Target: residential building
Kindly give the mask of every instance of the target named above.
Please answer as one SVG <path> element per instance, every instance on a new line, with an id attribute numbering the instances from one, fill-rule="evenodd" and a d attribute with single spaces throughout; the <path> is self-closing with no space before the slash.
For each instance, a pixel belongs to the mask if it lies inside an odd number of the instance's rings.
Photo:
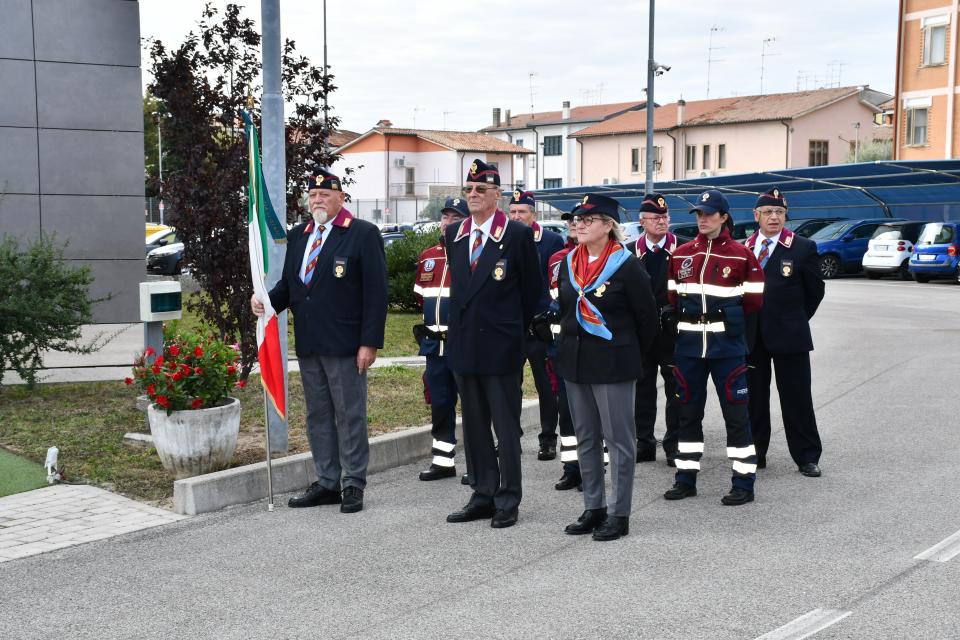
<path id="1" fill-rule="evenodd" d="M 139 282 L 145 280 L 144 249 L 144 169 L 139 2 L 92 0 L 81 5 L 70 0 L 20 0 L 2 3 L 0 26 L 0 237 L 16 236 L 24 246 L 44 234 L 55 235 L 57 243 L 68 243 L 63 252 L 70 266 L 88 266 L 94 279 L 89 291 L 91 298 L 101 300 L 92 307 L 96 323 L 123 323 L 139 321 Z"/>
<path id="2" fill-rule="evenodd" d="M 569 101 L 564 101 L 560 111 L 528 113 L 512 116 L 510 110 L 505 110 L 505 118 L 501 120 L 501 108 L 492 108 L 492 124 L 480 131 L 493 137 L 536 151 L 533 155 L 515 157 L 513 171 L 522 185 L 530 189 L 576 186 L 580 184 L 576 156 L 576 144 L 569 136 L 575 132 L 645 106 L 645 101 L 639 101 L 571 107 Z"/>
<path id="3" fill-rule="evenodd" d="M 800 92 L 676 102 L 657 107 L 654 113 L 655 181 L 664 181 L 758 171 L 842 163 L 857 144 L 874 138 L 874 116 L 882 111 L 877 105 L 888 99 L 889 95 L 860 87 L 843 87 Z M 577 144 L 578 183 L 596 185 L 644 181 L 646 168 L 646 108 L 625 113 L 569 135 Z"/>
<path id="4" fill-rule="evenodd" d="M 336 149 L 342 158 L 332 167 L 335 173 L 344 177 L 348 168 L 354 171 L 349 177 L 355 181 L 345 188 L 351 197 L 352 211 L 362 217 L 380 222 L 400 222 L 416 220 L 427 207 L 441 199 L 458 193 L 471 163 L 476 157 L 499 167 L 503 189 L 509 193 L 514 187 L 513 158 L 532 154 L 532 150 L 476 132 L 467 132 L 393 128 L 389 121 L 381 120 L 377 126 Z"/>
<path id="5" fill-rule="evenodd" d="M 957 65 L 957 23 L 958 3 L 953 0 L 899 0 L 899 27 L 897 48 L 896 95 L 894 126 L 894 159 L 912 160 L 957 158 L 960 153 L 960 130 L 957 126 L 959 105 L 956 97 L 960 87 Z"/>

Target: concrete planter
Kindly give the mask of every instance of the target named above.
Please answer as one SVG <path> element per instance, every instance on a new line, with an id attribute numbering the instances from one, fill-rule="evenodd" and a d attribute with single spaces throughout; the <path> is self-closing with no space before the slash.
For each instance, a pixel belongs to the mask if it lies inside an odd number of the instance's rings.
<path id="1" fill-rule="evenodd" d="M 239 400 L 229 397 L 229 403 L 223 406 L 196 410 L 173 411 L 168 417 L 166 411 L 156 405 L 149 405 L 148 418 L 155 446 L 164 468 L 173 473 L 176 479 L 180 479 L 208 473 L 225 468 L 231 459 L 236 448 L 239 430 L 241 409 Z"/>

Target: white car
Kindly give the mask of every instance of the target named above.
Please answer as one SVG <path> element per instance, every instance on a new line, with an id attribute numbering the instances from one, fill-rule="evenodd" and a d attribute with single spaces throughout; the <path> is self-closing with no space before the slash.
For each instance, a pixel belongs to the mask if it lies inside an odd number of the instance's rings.
<path id="1" fill-rule="evenodd" d="M 909 260 L 920 232 L 925 223 L 917 221 L 902 221 L 882 224 L 875 231 L 868 243 L 867 250 L 863 257 L 862 262 L 863 269 L 869 279 L 879 279 L 884 275 L 897 274 L 901 280 L 910 280 L 911 276 L 908 270 Z"/>
<path id="2" fill-rule="evenodd" d="M 628 244 L 637 241 L 643 232 L 643 228 L 641 222 L 632 221 L 628 221 L 620 224 L 626 238 L 623 244 Z"/>
<path id="3" fill-rule="evenodd" d="M 559 234 L 565 241 L 569 231 L 567 223 L 565 221 L 557 220 L 537 220 L 538 224 L 543 228 Z"/>

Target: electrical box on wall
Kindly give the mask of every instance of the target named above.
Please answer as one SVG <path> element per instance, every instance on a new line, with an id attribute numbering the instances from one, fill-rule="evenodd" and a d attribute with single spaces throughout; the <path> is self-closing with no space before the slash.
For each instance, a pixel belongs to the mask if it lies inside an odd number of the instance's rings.
<path id="1" fill-rule="evenodd" d="M 181 286 L 178 281 L 152 281 L 139 283 L 140 301 L 140 319 L 144 322 L 151 322 L 180 319 L 182 314 L 182 295 Z"/>

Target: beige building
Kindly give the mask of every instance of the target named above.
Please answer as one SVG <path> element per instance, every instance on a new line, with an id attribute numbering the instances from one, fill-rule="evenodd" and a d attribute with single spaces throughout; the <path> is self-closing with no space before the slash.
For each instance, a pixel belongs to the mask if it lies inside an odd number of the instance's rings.
<path id="1" fill-rule="evenodd" d="M 960 156 L 960 131 L 956 125 L 960 105 L 956 97 L 959 90 L 956 43 L 958 3 L 954 0 L 899 0 L 899 36 L 897 50 L 896 110 L 894 120 L 894 159 L 913 160 L 951 159 Z"/>
<path id="2" fill-rule="evenodd" d="M 670 103 L 657 108 L 654 113 L 655 181 L 661 181 L 842 163 L 858 144 L 873 139 L 876 128 L 875 115 L 882 111 L 877 105 L 889 99 L 888 95 L 865 88 L 843 87 L 800 92 Z M 646 109 L 629 112 L 569 135 L 577 142 L 578 184 L 608 184 L 643 182 L 645 174 Z"/>

